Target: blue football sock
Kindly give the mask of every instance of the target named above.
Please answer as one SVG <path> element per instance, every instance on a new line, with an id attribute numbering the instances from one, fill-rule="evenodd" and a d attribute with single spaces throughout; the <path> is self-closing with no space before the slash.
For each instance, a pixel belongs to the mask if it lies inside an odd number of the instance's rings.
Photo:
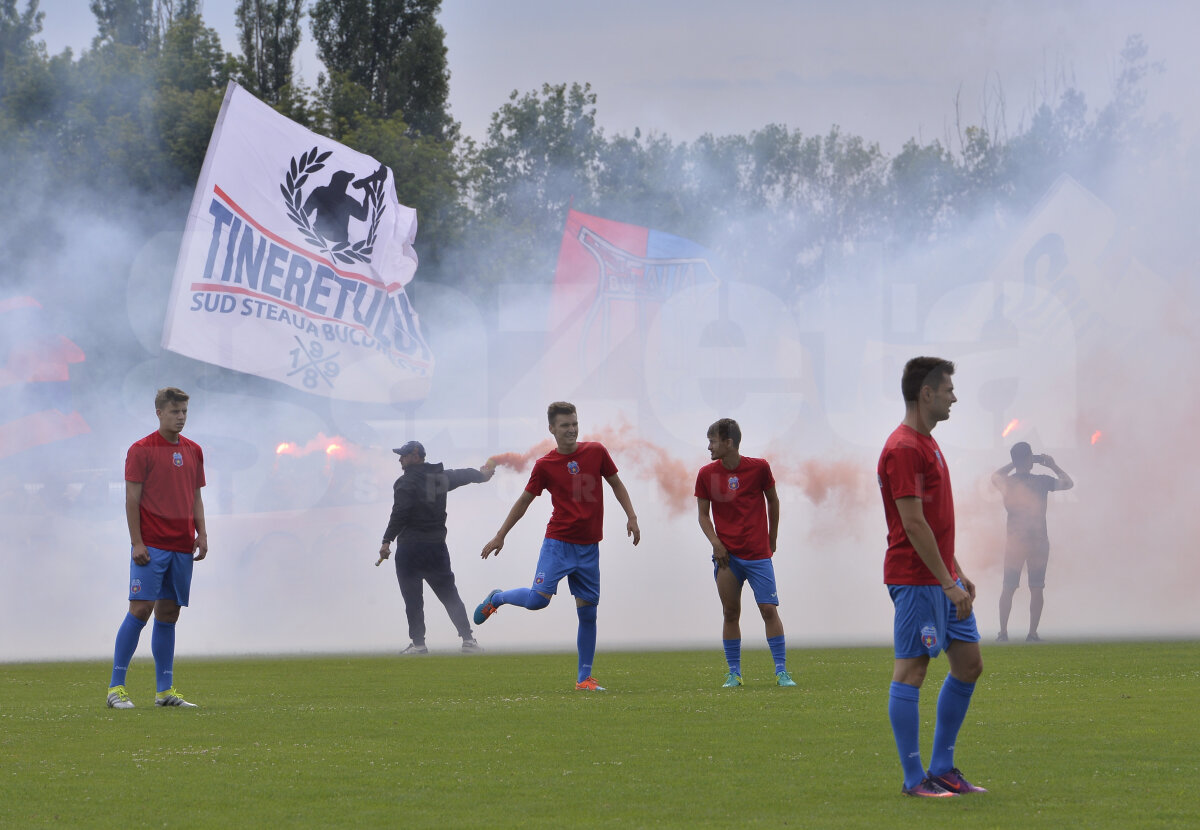
<path id="1" fill-rule="evenodd" d="M 929 774 L 940 775 L 954 768 L 954 751 L 956 739 L 967 712 L 975 686 L 975 683 L 964 683 L 948 673 L 938 696 L 933 748 Z"/>
<path id="2" fill-rule="evenodd" d="M 163 622 L 155 618 L 152 633 L 151 647 L 155 663 L 157 691 L 162 692 L 173 687 L 173 663 L 175 648 L 175 624 Z"/>
<path id="3" fill-rule="evenodd" d="M 577 637 L 578 659 L 578 678 L 577 682 L 581 682 L 591 675 L 595 653 L 597 637 L 597 606 L 593 605 L 577 606 L 577 613 L 579 620 Z"/>
<path id="4" fill-rule="evenodd" d="M 786 670 L 786 656 L 785 637 L 781 634 L 780 636 L 766 639 L 775 665 L 775 672 L 778 673 Z"/>
<path id="5" fill-rule="evenodd" d="M 918 785 L 926 776 L 921 758 L 919 744 L 919 687 L 892 681 L 890 688 L 888 713 L 890 719 L 904 775 L 904 786 L 908 788 Z"/>
<path id="6" fill-rule="evenodd" d="M 741 641 L 739 637 L 735 639 L 722 639 L 726 659 L 730 672 L 741 676 L 740 654 L 741 650 Z"/>
<path id="7" fill-rule="evenodd" d="M 507 604 L 520 606 L 530 610 L 538 610 L 548 606 L 550 599 L 538 592 L 529 588 L 516 588 L 498 593 L 492 600 L 495 605 Z"/>
<path id="8" fill-rule="evenodd" d="M 142 630 L 147 623 L 127 613 L 117 633 L 115 644 L 113 670 L 109 687 L 125 685 L 128 667 L 136 650 Z"/>

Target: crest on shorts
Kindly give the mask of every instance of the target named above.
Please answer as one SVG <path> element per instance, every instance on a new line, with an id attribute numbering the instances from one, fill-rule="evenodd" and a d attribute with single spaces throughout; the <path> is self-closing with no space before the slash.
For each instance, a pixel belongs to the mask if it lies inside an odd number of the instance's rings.
<path id="1" fill-rule="evenodd" d="M 936 628 L 932 625 L 926 625 L 921 627 L 921 640 L 922 644 L 926 649 L 930 649 L 936 647 L 938 640 Z"/>
<path id="2" fill-rule="evenodd" d="M 179 451 L 175 451 L 172 455 L 172 460 L 173 464 L 177 467 L 182 467 L 183 463 L 183 456 Z"/>
<path id="3" fill-rule="evenodd" d="M 575 475 L 579 473 L 580 468 L 578 462 L 571 460 L 567 465 L 567 470 L 571 475 Z"/>
<path id="4" fill-rule="evenodd" d="M 142 584 L 140 579 L 135 578 L 131 582 L 130 588 L 130 592 L 134 594 L 140 593 L 142 588 Z"/>
<path id="5" fill-rule="evenodd" d="M 736 491 L 740 486 L 740 480 L 736 475 L 729 477 L 728 482 L 728 486 L 731 491 Z"/>
<path id="6" fill-rule="evenodd" d="M 545 580 L 545 572 L 538 572 L 535 578 L 534 583 L 538 585 L 544 584 Z"/>

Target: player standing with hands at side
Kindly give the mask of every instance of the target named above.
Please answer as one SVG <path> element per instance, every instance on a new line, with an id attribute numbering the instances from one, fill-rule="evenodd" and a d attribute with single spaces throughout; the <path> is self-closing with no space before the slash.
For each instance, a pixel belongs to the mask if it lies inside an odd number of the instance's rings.
<path id="1" fill-rule="evenodd" d="M 772 559 L 777 546 L 780 506 L 769 462 L 740 455 L 741 430 L 735 419 L 723 418 L 711 425 L 707 433 L 711 463 L 700 469 L 695 485 L 700 527 L 713 548 L 714 575 L 723 611 L 722 639 L 729 671 L 723 685 L 729 687 L 742 686 L 740 614 L 743 584 L 749 581 L 765 625 L 767 641 L 774 663 L 777 684 L 784 687 L 797 685 L 787 671 L 784 629 L 777 611 L 778 597 Z"/>
<path id="2" fill-rule="evenodd" d="M 195 707 L 178 693 L 173 684 L 175 629 L 181 607 L 188 604 L 193 562 L 206 558 L 208 545 L 201 489 L 205 484 L 202 449 L 181 434 L 186 422 L 189 396 L 180 389 L 170 387 L 158 390 L 154 403 L 160 429 L 132 444 L 126 458 L 126 515 L 131 541 L 129 610 L 117 633 L 107 707 L 125 709 L 135 707 L 125 689 L 126 674 L 143 629 L 153 612 L 155 618 L 151 644 L 156 673 L 156 706 Z"/>
<path id="3" fill-rule="evenodd" d="M 475 610 L 474 623 L 481 625 L 502 605 L 510 604 L 537 611 L 548 606 L 560 580 L 567 576 L 570 593 L 576 598 L 578 621 L 577 641 L 578 657 L 577 690 L 604 691 L 591 674 L 597 639 L 597 606 L 600 592 L 598 546 L 603 534 L 603 482 L 607 482 L 627 517 L 626 530 L 636 547 L 640 540 L 640 529 L 629 495 L 606 448 L 598 442 L 578 442 L 579 422 L 574 404 L 555 401 L 547 409 L 549 428 L 557 447 L 535 462 L 529 481 L 508 514 L 496 536 L 483 547 L 482 559 L 502 550 L 506 536 L 526 512 L 533 500 L 545 490 L 550 491 L 553 509 L 536 568 L 533 587 L 492 591 Z"/>
<path id="4" fill-rule="evenodd" d="M 954 765 L 955 743 L 983 667 L 973 606 L 975 586 L 963 573 L 955 555 L 955 516 L 949 472 L 940 448 L 930 433 L 937 423 L 948 419 L 954 401 L 953 362 L 934 357 L 917 357 L 906 363 L 901 384 L 906 410 L 904 420 L 889 436 L 879 459 L 877 472 L 888 530 L 888 545 L 884 565 L 884 579 L 894 604 L 894 665 L 889 702 L 889 715 L 904 775 L 903 793 L 910 796 L 943 797 L 986 791 L 968 782 Z M 951 668 L 938 695 L 932 759 L 927 772 L 922 764 L 919 740 L 919 694 L 931 659 L 944 649 Z"/>

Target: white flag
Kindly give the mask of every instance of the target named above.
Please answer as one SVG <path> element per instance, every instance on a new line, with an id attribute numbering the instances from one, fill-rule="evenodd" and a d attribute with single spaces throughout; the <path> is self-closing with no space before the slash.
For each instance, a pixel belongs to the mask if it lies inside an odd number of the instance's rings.
<path id="1" fill-rule="evenodd" d="M 416 271 L 416 213 L 397 201 L 392 171 L 375 160 L 294 123 L 231 81 L 216 123 L 191 207 L 177 263 L 163 334 L 163 348 L 203 361 L 271 379 L 326 397 L 366 402 L 392 402 L 425 398 L 434 362 L 404 288 Z"/>

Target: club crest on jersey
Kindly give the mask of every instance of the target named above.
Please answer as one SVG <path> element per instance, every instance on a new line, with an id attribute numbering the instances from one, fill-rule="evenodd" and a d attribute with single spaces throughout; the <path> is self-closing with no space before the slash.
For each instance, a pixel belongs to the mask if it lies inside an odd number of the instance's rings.
<path id="1" fill-rule="evenodd" d="M 131 581 L 130 590 L 131 593 L 136 594 L 140 593 L 142 589 L 142 585 L 141 580 L 136 578 Z"/>
<path id="2" fill-rule="evenodd" d="M 172 455 L 172 461 L 175 467 L 182 467 L 183 463 L 183 457 L 180 451 L 175 451 Z"/>
<path id="3" fill-rule="evenodd" d="M 728 488 L 732 491 L 738 490 L 740 486 L 740 479 L 736 476 L 731 476 L 728 480 Z"/>
<path id="4" fill-rule="evenodd" d="M 571 460 L 567 465 L 567 470 L 571 475 L 575 475 L 579 473 L 580 469 L 579 465 L 577 461 Z"/>
<path id="5" fill-rule="evenodd" d="M 538 572 L 535 578 L 534 583 L 538 585 L 544 584 L 545 580 L 545 572 Z"/>
<path id="6" fill-rule="evenodd" d="M 937 646 L 938 640 L 936 628 L 931 625 L 926 625 L 921 627 L 921 641 L 923 646 L 927 649 L 931 649 Z"/>

